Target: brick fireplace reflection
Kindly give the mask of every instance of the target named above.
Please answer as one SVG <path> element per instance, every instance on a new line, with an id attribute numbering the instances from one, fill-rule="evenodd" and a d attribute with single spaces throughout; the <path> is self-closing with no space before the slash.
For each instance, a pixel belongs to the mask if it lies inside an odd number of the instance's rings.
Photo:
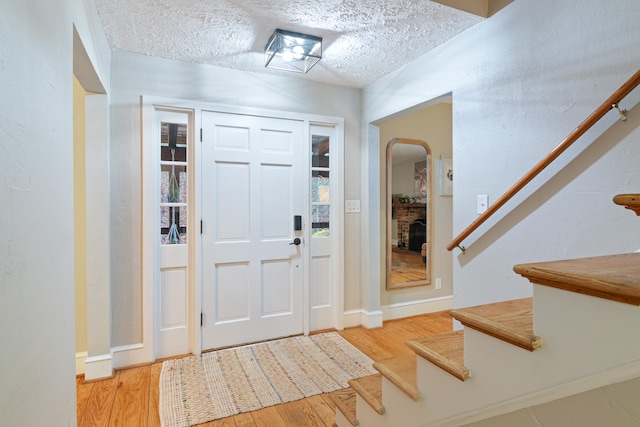
<path id="1" fill-rule="evenodd" d="M 403 247 L 412 251 L 420 252 L 422 244 L 426 241 L 426 203 L 394 203 L 393 206 L 398 225 L 397 233 L 398 247 Z"/>

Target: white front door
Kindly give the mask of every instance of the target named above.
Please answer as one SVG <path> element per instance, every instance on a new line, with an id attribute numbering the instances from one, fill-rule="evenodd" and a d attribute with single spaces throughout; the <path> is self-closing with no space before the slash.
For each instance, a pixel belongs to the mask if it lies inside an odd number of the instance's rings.
<path id="1" fill-rule="evenodd" d="M 304 125 L 301 121 L 203 111 L 202 116 L 202 285 L 202 350 L 216 348 L 303 333 L 304 239 L 304 221 L 297 227 L 294 217 L 303 215 L 306 190 L 305 181 L 306 163 Z M 299 245 L 291 243 L 300 238 Z"/>

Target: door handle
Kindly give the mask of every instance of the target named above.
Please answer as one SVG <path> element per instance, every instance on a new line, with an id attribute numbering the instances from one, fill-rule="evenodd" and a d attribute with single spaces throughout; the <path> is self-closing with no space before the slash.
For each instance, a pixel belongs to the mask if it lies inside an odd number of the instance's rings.
<path id="1" fill-rule="evenodd" d="M 297 246 L 301 244 L 301 239 L 299 238 L 295 238 L 292 243 L 288 244 L 291 245 L 295 245 Z"/>

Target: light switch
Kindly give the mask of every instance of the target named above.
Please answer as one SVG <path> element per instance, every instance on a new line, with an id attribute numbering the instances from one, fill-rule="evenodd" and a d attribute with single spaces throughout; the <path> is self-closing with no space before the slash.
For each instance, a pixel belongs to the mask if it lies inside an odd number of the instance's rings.
<path id="1" fill-rule="evenodd" d="M 359 213 L 360 211 L 360 200 L 346 200 L 345 203 L 345 209 L 346 213 Z"/>
<path id="2" fill-rule="evenodd" d="M 488 195 L 478 195 L 477 198 L 477 214 L 479 215 L 483 213 L 487 210 L 488 206 Z"/>

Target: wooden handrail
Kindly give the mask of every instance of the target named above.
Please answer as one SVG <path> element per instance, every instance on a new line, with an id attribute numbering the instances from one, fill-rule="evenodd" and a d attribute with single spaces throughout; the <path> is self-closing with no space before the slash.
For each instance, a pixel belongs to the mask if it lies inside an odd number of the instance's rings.
<path id="1" fill-rule="evenodd" d="M 578 139 L 598 121 L 610 110 L 614 108 L 618 109 L 623 121 L 627 117 L 618 108 L 618 103 L 640 84 L 640 70 L 639 70 L 605 101 L 585 120 L 543 159 L 538 163 L 499 198 L 482 214 L 475 219 L 472 223 L 448 244 L 446 248 L 450 251 L 457 247 L 464 251 L 466 249 L 459 244 L 474 231 L 517 193 Z"/>

